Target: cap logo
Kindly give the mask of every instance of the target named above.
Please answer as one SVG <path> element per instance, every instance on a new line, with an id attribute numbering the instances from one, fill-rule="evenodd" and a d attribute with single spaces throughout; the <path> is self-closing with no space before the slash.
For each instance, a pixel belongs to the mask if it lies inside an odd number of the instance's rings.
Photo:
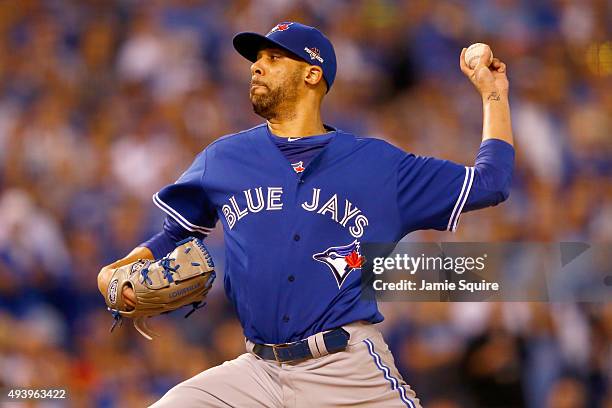
<path id="1" fill-rule="evenodd" d="M 320 52 L 318 48 L 310 47 L 312 48 L 305 47 L 304 50 L 305 51 L 310 55 L 311 60 L 313 60 L 315 59 L 321 63 L 322 63 L 325 61 L 321 58 L 320 53 Z"/>
<path id="2" fill-rule="evenodd" d="M 293 23 L 291 22 L 287 22 L 289 23 L 280 23 L 275 26 L 272 30 L 265 35 L 268 36 L 273 33 L 279 31 L 284 31 L 288 29 Z"/>

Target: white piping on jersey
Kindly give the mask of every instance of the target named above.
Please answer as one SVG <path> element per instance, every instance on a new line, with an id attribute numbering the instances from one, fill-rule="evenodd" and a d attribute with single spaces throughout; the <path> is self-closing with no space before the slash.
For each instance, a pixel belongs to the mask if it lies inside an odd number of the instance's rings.
<path id="1" fill-rule="evenodd" d="M 455 232 L 457 228 L 458 223 L 464 206 L 467 201 L 473 182 L 475 171 L 474 167 L 469 167 L 470 173 L 470 177 L 468 187 L 458 211 L 454 222 L 453 223 L 452 227 L 452 231 Z"/>
<path id="2" fill-rule="evenodd" d="M 469 195 L 473 183 L 474 175 L 475 170 L 474 167 L 465 167 L 466 173 L 462 189 L 449 220 L 449 225 L 448 223 L 447 229 L 455 233 L 458 223 L 461 213 Z"/>
<path id="3" fill-rule="evenodd" d="M 452 212 L 446 229 L 449 230 L 451 229 L 454 217 L 455 217 L 456 211 L 463 196 L 467 182 L 469 172 L 468 167 L 465 167 L 465 174 L 463 183 L 462 188 L 459 195 Z"/>
<path id="4" fill-rule="evenodd" d="M 367 345 L 369 353 L 372 357 L 378 369 L 383 372 L 385 379 L 390 383 L 393 390 L 398 390 L 401 400 L 405 403 L 407 407 L 411 408 L 415 408 L 414 402 L 410 400 L 405 393 L 406 391 L 403 386 L 398 384 L 398 381 L 395 377 L 391 376 L 389 368 L 383 364 L 381 358 L 374 350 L 373 344 L 370 339 L 366 339 L 362 341 Z"/>
<path id="5" fill-rule="evenodd" d="M 160 198 L 157 192 L 153 197 L 153 201 L 159 208 L 170 216 L 181 225 L 181 226 L 189 231 L 203 233 L 201 234 L 208 235 L 212 229 L 196 225 L 191 223 L 175 210 L 167 204 L 160 199 Z"/>

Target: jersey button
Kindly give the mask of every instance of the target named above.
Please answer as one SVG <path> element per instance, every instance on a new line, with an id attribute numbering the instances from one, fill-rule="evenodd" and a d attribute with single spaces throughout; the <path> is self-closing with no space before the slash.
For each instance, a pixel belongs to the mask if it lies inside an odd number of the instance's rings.
<path id="1" fill-rule="evenodd" d="M 293 238 L 295 242 L 296 241 L 299 241 L 301 237 L 299 236 L 301 235 L 295 234 Z"/>
<path id="2" fill-rule="evenodd" d="M 292 275 L 291 274 L 288 278 L 289 283 L 290 282 L 294 282 L 295 281 L 295 277 Z"/>
<path id="3" fill-rule="evenodd" d="M 283 317 L 283 322 L 287 323 L 287 321 L 288 323 L 290 319 L 289 316 L 285 315 Z"/>
<path id="4" fill-rule="evenodd" d="M 303 184 L 304 182 L 304 180 L 300 177 L 298 180 L 299 185 L 300 184 Z"/>

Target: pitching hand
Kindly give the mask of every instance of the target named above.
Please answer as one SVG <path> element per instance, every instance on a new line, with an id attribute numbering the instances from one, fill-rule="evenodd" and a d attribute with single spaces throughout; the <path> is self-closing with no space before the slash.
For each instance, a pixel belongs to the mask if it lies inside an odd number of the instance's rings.
<path id="1" fill-rule="evenodd" d="M 483 99 L 497 99 L 501 97 L 507 97 L 508 93 L 509 84 L 506 72 L 506 64 L 497 58 L 493 58 L 491 65 L 488 67 L 483 63 L 491 57 L 485 54 L 480 59 L 477 65 L 474 69 L 470 69 L 465 60 L 465 54 L 467 49 L 463 47 L 460 57 L 460 67 L 462 72 L 469 78 L 480 94 Z M 490 50 L 486 50 L 486 53 L 490 53 Z"/>

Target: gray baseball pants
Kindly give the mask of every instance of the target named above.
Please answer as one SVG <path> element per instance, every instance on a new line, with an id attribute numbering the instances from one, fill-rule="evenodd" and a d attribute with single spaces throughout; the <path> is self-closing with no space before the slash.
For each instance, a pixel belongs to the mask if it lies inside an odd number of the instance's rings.
<path id="1" fill-rule="evenodd" d="M 414 393 L 404 381 L 395 366 L 393 357 L 380 332 L 371 324 L 358 322 L 343 327 L 350 333 L 349 345 L 345 351 L 327 355 L 325 349 L 322 356 L 293 363 L 280 363 L 260 359 L 251 352 L 254 343 L 247 341 L 247 352 L 232 360 L 207 370 L 173 387 L 158 401 L 152 405 L 153 408 L 230 407 L 242 408 L 259 407 L 382 407 L 389 408 L 396 407 L 421 408 L 420 404 Z"/>

